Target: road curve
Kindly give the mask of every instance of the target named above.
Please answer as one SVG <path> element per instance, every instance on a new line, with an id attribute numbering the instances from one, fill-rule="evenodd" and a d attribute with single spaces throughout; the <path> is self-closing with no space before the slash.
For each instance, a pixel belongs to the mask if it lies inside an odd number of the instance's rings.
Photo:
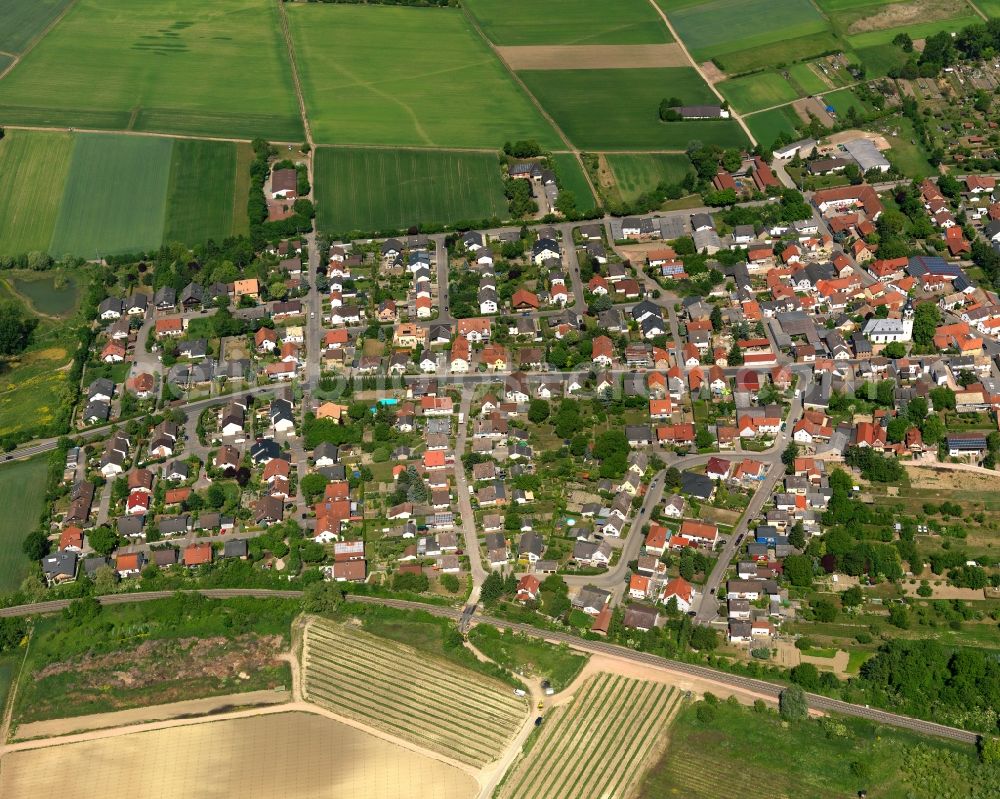
<path id="1" fill-rule="evenodd" d="M 641 664 L 668 670 L 777 698 L 784 686 L 762 680 L 732 674 L 703 666 L 665 658 L 597 640 L 584 639 L 569 633 L 545 630 L 489 616 L 475 616 L 472 623 L 484 623 L 555 643 L 564 643 L 580 651 L 617 657 Z M 879 723 L 912 730 L 916 732 L 975 745 L 980 737 L 976 733 L 814 694 L 806 693 L 811 708 L 870 720 Z M 361 595 L 347 595 L 349 601 L 387 606 L 399 609 L 423 611 L 439 617 L 460 621 L 464 612 L 460 609 L 387 598 Z M 239 597 L 296 599 L 303 597 L 303 592 L 294 590 L 246 589 L 197 589 L 197 593 L 210 598 L 224 599 Z M 0 616 L 5 617 L 34 615 L 55 612 L 67 607 L 72 600 L 54 600 L 0 609 Z M 178 592 L 157 591 L 153 592 L 105 595 L 97 598 L 103 606 L 168 598 Z"/>

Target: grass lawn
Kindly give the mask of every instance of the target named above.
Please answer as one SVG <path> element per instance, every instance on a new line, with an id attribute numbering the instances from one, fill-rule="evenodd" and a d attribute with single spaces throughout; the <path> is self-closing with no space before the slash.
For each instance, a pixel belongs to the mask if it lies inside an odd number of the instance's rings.
<path id="1" fill-rule="evenodd" d="M 79 0 L 61 21 L 0 84 L 0 103 L 7 124 L 61 125 L 109 129 L 129 129 L 296 141 L 303 137 L 285 44 L 280 32 L 277 5 L 269 0 L 221 0 L 208 4 L 190 0 Z"/>
<path id="2" fill-rule="evenodd" d="M 800 90 L 802 94 L 807 96 L 817 94 L 827 90 L 828 86 L 820 77 L 814 69 L 808 63 L 800 63 L 792 65 L 788 69 L 790 82 Z"/>
<path id="3" fill-rule="evenodd" d="M 685 104 L 718 103 L 717 99 L 692 68 L 648 68 L 644 69 L 523 71 L 518 74 L 571 140 L 579 147 L 590 150 L 639 149 L 684 149 L 692 139 L 723 146 L 743 146 L 746 138 L 734 120 L 661 122 L 658 116 L 659 103 L 667 95 L 678 96 Z"/>
<path id="4" fill-rule="evenodd" d="M 549 680 L 554 690 L 558 692 L 564 689 L 574 680 L 588 660 L 588 656 L 574 652 L 564 645 L 555 645 L 509 632 L 503 632 L 487 625 L 477 625 L 469 634 L 470 643 L 501 666 L 526 676 L 532 675 Z"/>
<path id="5" fill-rule="evenodd" d="M 535 139 L 547 147 L 559 146 L 560 140 L 479 35 L 461 9 L 315 4 L 289 4 L 287 10 L 312 130 L 318 143 L 498 148 L 507 140 Z"/>
<path id="6" fill-rule="evenodd" d="M 37 342 L 15 361 L 6 363 L 0 371 L 0 436 L 11 435 L 23 431 L 38 431 L 39 435 L 50 433 L 38 430 L 55 422 L 66 409 L 66 373 L 62 370 L 68 365 L 70 354 L 66 347 L 52 339 L 57 336 L 58 330 L 45 334 L 36 331 L 35 338 Z M 22 537 L 29 530 L 22 530 Z"/>
<path id="7" fill-rule="evenodd" d="M 770 147 L 780 134 L 786 133 L 792 136 L 796 136 L 796 126 L 800 120 L 792 108 L 789 106 L 773 109 L 745 117 L 745 121 L 757 140 L 765 147 Z"/>
<path id="8" fill-rule="evenodd" d="M 496 155 L 486 153 L 350 148 L 318 148 L 315 161 L 318 229 L 331 232 L 393 230 L 421 223 L 440 222 L 475 221 L 507 215 L 499 164 Z"/>
<path id="9" fill-rule="evenodd" d="M 563 153 L 552 156 L 563 191 L 572 191 L 575 197 L 578 209 L 588 211 L 596 208 L 596 201 L 579 161 L 573 154 Z"/>
<path id="10" fill-rule="evenodd" d="M 3 25 L 0 29 L 0 51 L 17 54 L 21 53 L 35 37 L 42 33 L 47 26 L 51 24 L 71 0 L 3 0 Z"/>
<path id="11" fill-rule="evenodd" d="M 971 0 L 972 3 L 985 14 L 989 17 L 1000 17 L 1000 0 Z"/>
<path id="12" fill-rule="evenodd" d="M 0 467 L 0 506 L 8 510 L 0 519 L 0 593 L 12 591 L 18 587 L 27 573 L 30 564 L 21 549 L 21 542 L 27 534 L 36 528 L 43 506 L 48 465 L 46 456 L 39 456 L 26 461 L 11 462 Z"/>
<path id="13" fill-rule="evenodd" d="M 855 107 L 859 113 L 863 113 L 869 110 L 867 106 L 849 89 L 840 89 L 835 91 L 823 94 L 823 98 L 827 105 L 832 106 L 835 110 L 838 118 L 843 118 L 851 107 Z"/>
<path id="14" fill-rule="evenodd" d="M 891 149 L 887 152 L 887 156 L 908 177 L 918 179 L 936 174 L 936 170 L 930 163 L 924 150 L 914 132 L 910 120 L 904 117 L 900 117 L 893 120 L 895 126 L 899 132 L 898 136 L 888 134 L 887 138 L 891 145 Z"/>
<path id="15" fill-rule="evenodd" d="M 788 81 L 776 72 L 770 71 L 731 79 L 719 83 L 717 87 L 737 112 L 744 113 L 756 111 L 790 102 L 798 98 L 798 94 Z"/>
<path id="16" fill-rule="evenodd" d="M 693 3 L 671 0 L 656 0 L 661 8 L 666 12 L 678 34 L 697 61 L 704 61 L 723 54 L 753 49 L 761 46 L 828 31 L 827 22 L 809 0 L 713 0 Z"/>
<path id="17" fill-rule="evenodd" d="M 73 140 L 70 134 L 9 130 L 0 142 L 0 254 L 15 255 L 32 251 L 47 251 L 59 212 L 73 147 Z"/>
<path id="18" fill-rule="evenodd" d="M 241 189 L 241 183 L 249 184 L 249 173 L 238 168 L 238 145 L 230 142 L 201 141 L 190 139 L 178 139 L 174 143 L 172 152 L 163 241 L 179 241 L 189 245 L 212 239 L 219 241 L 235 232 L 234 221 L 247 216 L 246 191 Z M 237 199 L 243 202 L 237 207 Z"/>
<path id="19" fill-rule="evenodd" d="M 884 77 L 892 68 L 900 66 L 906 62 L 908 55 L 895 45 L 890 43 L 859 48 L 855 51 L 866 68 L 866 73 L 869 78 Z"/>
<path id="20" fill-rule="evenodd" d="M 160 245 L 163 237 L 166 196 L 171 170 L 172 140 L 158 137 L 134 137 L 111 134 L 83 134 L 76 140 L 64 199 L 49 251 L 57 255 L 71 254 L 91 258 L 113 253 L 132 252 L 154 249 Z"/>
<path id="21" fill-rule="evenodd" d="M 543 4 L 533 0 L 467 0 L 465 6 L 471 11 L 490 40 L 501 46 L 604 44 L 651 44 L 671 42 L 669 31 L 647 0 L 547 0 Z"/>
<path id="22" fill-rule="evenodd" d="M 14 652 L 0 656 L 0 712 L 5 708 L 7 699 L 17 674 L 21 661 L 21 656 L 20 652 Z"/>
<path id="23" fill-rule="evenodd" d="M 696 799 L 713 799 L 720 796 L 739 796 L 748 799 L 762 799 L 778 796 L 836 799 L 857 795 L 859 790 L 877 788 L 878 799 L 929 799 L 941 796 L 938 772 L 945 772 L 952 781 L 947 796 L 979 796 L 976 789 L 990 784 L 991 769 L 979 765 L 973 748 L 928 738 L 850 718 L 834 717 L 842 728 L 840 736 L 827 734 L 818 720 L 783 723 L 775 711 L 760 713 L 724 702 L 717 706 L 714 720 L 703 723 L 696 718 L 697 705 L 683 707 L 674 724 L 666 751 L 645 778 L 638 796 L 647 799 L 676 795 Z M 919 757 L 909 757 L 917 746 Z"/>
<path id="24" fill-rule="evenodd" d="M 643 194 L 655 189 L 660 182 L 679 183 L 692 169 L 690 161 L 685 155 L 661 154 L 608 154 L 607 161 L 615 178 L 615 183 L 623 200 L 633 201 Z"/>
<path id="25" fill-rule="evenodd" d="M 66 318 L 77 310 L 80 291 L 79 281 L 75 273 L 64 270 L 42 272 L 20 271 L 12 274 L 13 289 L 27 301 L 33 310 L 42 315 Z"/>

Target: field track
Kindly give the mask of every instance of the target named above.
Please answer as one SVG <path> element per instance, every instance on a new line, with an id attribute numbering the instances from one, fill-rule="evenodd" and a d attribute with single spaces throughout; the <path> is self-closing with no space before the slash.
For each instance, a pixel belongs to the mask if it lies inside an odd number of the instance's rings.
<path id="1" fill-rule="evenodd" d="M 703 666 L 668 659 L 600 641 L 585 640 L 571 634 L 545 630 L 488 616 L 476 616 L 473 621 L 491 624 L 500 629 L 508 629 L 553 642 L 566 644 L 580 651 L 609 655 L 658 668 L 665 669 L 761 694 L 777 699 L 783 686 L 762 680 L 730 674 Z M 972 745 L 977 743 L 979 736 L 973 732 L 846 702 L 815 694 L 807 694 L 810 707 L 818 710 L 837 713 L 912 730 L 922 734 L 941 737 Z M 383 605 L 403 610 L 418 610 L 459 622 L 463 615 L 460 609 L 378 597 L 349 596 L 349 601 Z M 302 598 L 302 592 L 293 590 L 283 591 L 260 589 L 202 589 L 197 592 L 210 598 L 222 599 L 244 596 L 260 598 Z M 57 612 L 69 606 L 70 600 L 53 600 L 0 609 L 0 617 L 34 615 Z M 98 597 L 102 604 L 108 605 L 168 598 L 175 592 L 160 591 L 131 594 L 115 594 Z"/>

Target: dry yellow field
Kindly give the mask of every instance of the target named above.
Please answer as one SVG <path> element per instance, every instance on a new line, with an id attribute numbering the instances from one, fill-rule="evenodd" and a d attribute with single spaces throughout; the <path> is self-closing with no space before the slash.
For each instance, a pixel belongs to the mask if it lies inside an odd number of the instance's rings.
<path id="1" fill-rule="evenodd" d="M 63 799 L 162 799 L 209 799 L 235 797 L 242 799 L 302 799 L 344 797 L 355 799 L 472 799 L 479 790 L 474 778 L 458 769 L 336 721 L 305 713 L 281 713 L 176 727 L 7 754 L 0 763 L 0 796 L 7 798 L 58 796 Z"/>

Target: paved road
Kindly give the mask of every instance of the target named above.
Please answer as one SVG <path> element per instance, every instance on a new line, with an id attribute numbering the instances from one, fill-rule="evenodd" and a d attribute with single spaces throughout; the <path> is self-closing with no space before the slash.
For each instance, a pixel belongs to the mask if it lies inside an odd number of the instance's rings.
<path id="1" fill-rule="evenodd" d="M 557 226 L 562 235 L 562 246 L 571 290 L 575 300 L 575 312 L 582 315 L 586 310 L 584 292 L 580 272 L 578 256 L 573 231 L 579 225 L 570 223 Z"/>
<path id="2" fill-rule="evenodd" d="M 532 637 L 565 644 L 581 651 L 614 656 L 638 663 L 661 668 L 777 698 L 783 686 L 765 681 L 731 674 L 695 664 L 660 657 L 601 641 L 588 640 L 569 633 L 545 630 L 484 615 L 474 617 L 473 623 L 486 623 L 502 629 L 509 629 Z M 813 694 L 806 694 L 811 708 L 872 720 L 876 722 L 913 730 L 924 734 L 947 738 L 974 745 L 979 737 L 976 733 Z M 407 610 L 418 610 L 460 622 L 465 611 L 453 608 L 378 597 L 348 595 L 348 601 L 382 605 Z M 303 595 L 301 591 L 256 589 L 201 589 L 197 592 L 209 598 L 221 599 L 239 597 L 299 599 Z M 0 609 L 0 617 L 36 615 L 61 611 L 70 604 L 70 600 L 55 600 Z M 155 592 L 106 595 L 98 598 L 103 606 L 168 598 L 177 592 L 160 591 Z"/>
<path id="3" fill-rule="evenodd" d="M 465 450 L 467 432 L 470 422 L 472 391 L 463 391 L 460 411 L 464 416 L 465 423 L 459 425 L 454 452 L 455 461 L 453 471 L 459 511 L 461 515 L 465 551 L 469 558 L 471 572 L 473 579 L 473 588 L 468 601 L 473 605 L 478 602 L 480 588 L 487 575 L 487 570 L 483 566 L 474 515 L 462 457 Z"/>

